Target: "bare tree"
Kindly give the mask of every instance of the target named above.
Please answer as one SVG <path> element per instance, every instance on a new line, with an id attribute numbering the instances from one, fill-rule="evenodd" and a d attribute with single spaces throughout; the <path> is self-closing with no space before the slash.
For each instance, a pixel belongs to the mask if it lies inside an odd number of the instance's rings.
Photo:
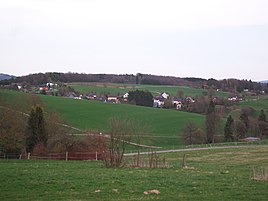
<path id="1" fill-rule="evenodd" d="M 171 99 L 169 98 L 164 100 L 164 104 L 163 108 L 170 109 L 170 108 L 174 108 L 174 106 Z"/>
<path id="2" fill-rule="evenodd" d="M 108 152 L 105 153 L 104 162 L 106 167 L 114 167 L 116 168 L 124 166 L 123 159 L 127 144 L 131 139 L 133 129 L 133 125 L 131 121 L 126 119 L 121 119 L 114 117 L 110 119 L 110 128 L 109 132 L 110 136 L 110 141 L 108 147 Z"/>
<path id="3" fill-rule="evenodd" d="M 245 125 L 241 120 L 239 120 L 235 121 L 236 139 L 237 139 L 237 140 L 241 138 L 244 138 L 246 135 L 247 129 Z"/>
<path id="4" fill-rule="evenodd" d="M 198 128 L 196 124 L 192 123 L 188 123 L 184 128 L 182 131 L 181 136 L 180 136 L 182 141 L 186 144 L 197 144 L 204 143 L 206 140 L 204 131 L 200 128 Z"/>
<path id="5" fill-rule="evenodd" d="M 25 148 L 25 137 L 24 133 L 25 127 L 25 123 L 26 119 L 20 114 L 15 111 L 11 110 L 8 110 L 4 108 L 0 108 L 0 151 L 2 151 L 8 153 L 21 153 Z"/>
<path id="6" fill-rule="evenodd" d="M 215 106 L 214 102 L 211 100 L 209 104 L 208 109 L 206 115 L 206 127 L 207 139 L 207 143 L 214 143 L 214 137 L 216 130 L 216 121 Z"/>
<path id="7" fill-rule="evenodd" d="M 176 94 L 177 97 L 180 98 L 184 98 L 184 92 L 180 90 L 178 90 Z"/>

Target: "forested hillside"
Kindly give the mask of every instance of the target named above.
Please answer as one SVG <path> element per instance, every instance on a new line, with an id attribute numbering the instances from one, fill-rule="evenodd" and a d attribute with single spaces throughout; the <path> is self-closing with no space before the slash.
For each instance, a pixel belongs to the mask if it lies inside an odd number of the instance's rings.
<path id="1" fill-rule="evenodd" d="M 182 78 L 171 76 L 162 76 L 146 74 L 137 73 L 136 75 L 130 74 L 100 74 L 68 73 L 49 72 L 45 73 L 31 74 L 30 75 L 18 77 L 14 79 L 8 80 L 4 80 L 0 81 L 0 85 L 9 85 L 13 83 L 22 83 L 32 85 L 38 85 L 43 84 L 49 82 L 59 82 L 63 83 L 80 82 L 91 82 L 112 83 L 135 84 L 165 85 L 188 86 L 199 88 L 208 89 L 215 89 L 233 93 L 246 91 L 253 92 L 259 94 L 268 93 L 268 84 L 266 83 L 256 82 L 249 80 L 228 79 L 218 80 L 211 78 L 212 79 L 192 78 Z"/>

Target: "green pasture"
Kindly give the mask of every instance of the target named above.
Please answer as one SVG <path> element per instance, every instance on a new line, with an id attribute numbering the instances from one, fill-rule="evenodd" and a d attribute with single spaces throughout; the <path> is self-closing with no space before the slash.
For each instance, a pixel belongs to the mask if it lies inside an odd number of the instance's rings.
<path id="1" fill-rule="evenodd" d="M 260 97 L 252 98 L 248 99 L 248 98 L 244 101 L 237 103 L 237 105 L 241 108 L 245 108 L 249 107 L 254 109 L 255 110 L 253 115 L 256 119 L 259 115 L 261 110 L 265 110 L 264 111 L 267 117 L 268 115 L 268 96 L 264 96 Z M 233 115 L 238 118 L 241 112 L 240 108 L 235 111 L 232 111 L 232 115 Z"/>
<path id="2" fill-rule="evenodd" d="M 17 200 L 42 201 L 75 201 L 83 201 L 90 200 L 94 201 L 109 200 L 113 201 L 154 200 L 159 200 L 163 201 L 172 200 L 201 200 L 212 201 L 217 200 L 221 201 L 230 200 L 263 201 L 267 200 L 268 194 L 268 181 L 260 181 L 252 179 L 252 169 L 268 168 L 268 146 L 261 146 L 242 147 L 235 149 L 224 149 L 182 152 L 163 155 L 172 167 L 165 169 L 131 168 L 109 169 L 102 167 L 102 162 L 96 161 L 65 161 L 31 160 L 0 160 L 0 200 L 11 201 Z M 182 155 L 186 153 L 187 168 L 181 168 Z M 144 192 L 153 189 L 158 190 L 161 194 L 153 194 L 145 195 Z"/>
<path id="3" fill-rule="evenodd" d="M 262 109 L 266 111 L 267 113 L 268 109 L 268 96 L 263 96 L 261 97 L 257 97 L 253 99 L 249 99 L 245 101 L 241 102 L 238 103 L 239 106 L 246 107 L 251 107 L 257 110 L 261 110 Z"/>
<path id="4" fill-rule="evenodd" d="M 5 106 L 12 105 L 12 107 L 22 112 L 26 112 L 26 111 L 30 110 L 31 106 L 32 103 L 37 102 L 38 97 L 34 95 L 20 92 L 10 90 L 6 90 L 0 89 L 0 104 L 5 104 L 0 106 Z M 33 97 L 35 98 L 32 98 Z"/>
<path id="5" fill-rule="evenodd" d="M 111 117 L 128 118 L 137 121 L 147 128 L 142 135 L 144 143 L 157 146 L 176 146 L 180 144 L 178 136 L 183 127 L 189 122 L 193 122 L 202 127 L 204 123 L 204 116 L 202 115 L 178 111 L 155 108 L 144 107 L 125 104 L 113 104 L 94 101 L 77 100 L 66 98 L 46 96 L 40 96 L 47 107 L 47 110 L 53 110 L 59 112 L 68 121 L 74 126 L 86 130 L 98 130 L 102 132 L 108 132 L 109 126 L 109 120 Z"/>
<path id="6" fill-rule="evenodd" d="M 207 92 L 207 90 L 197 88 L 182 86 L 178 86 L 156 85 L 138 85 L 124 84 L 92 83 L 86 83 L 82 84 L 72 83 L 73 84 L 68 84 L 77 91 L 79 91 L 83 93 L 87 93 L 91 92 L 99 94 L 110 94 L 114 95 L 121 94 L 128 92 L 132 90 L 145 90 L 149 91 L 155 96 L 165 92 L 171 95 L 172 96 L 176 96 L 178 91 L 182 91 L 185 97 L 186 96 L 191 96 L 193 97 L 201 95 L 205 92 Z M 223 96 L 228 96 L 228 94 L 223 92 L 216 92 L 216 95 Z"/>

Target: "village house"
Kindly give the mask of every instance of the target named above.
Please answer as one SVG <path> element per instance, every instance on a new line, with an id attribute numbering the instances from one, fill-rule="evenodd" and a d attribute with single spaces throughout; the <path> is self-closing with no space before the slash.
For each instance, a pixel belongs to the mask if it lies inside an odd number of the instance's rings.
<path id="1" fill-rule="evenodd" d="M 153 107 L 158 108 L 162 108 L 164 105 L 165 98 L 161 97 L 163 96 L 157 96 L 159 97 L 155 97 L 153 100 Z"/>
<path id="2" fill-rule="evenodd" d="M 50 83 L 46 83 L 46 86 L 50 88 L 57 87 L 58 85 L 59 84 Z"/>
<path id="3" fill-rule="evenodd" d="M 128 94 L 128 92 L 123 95 L 123 99 L 126 103 L 128 100 L 129 92 Z"/>
<path id="4" fill-rule="evenodd" d="M 40 86 L 39 89 L 39 91 L 48 91 L 49 89 L 49 87 L 47 86 Z"/>
<path id="5" fill-rule="evenodd" d="M 174 97 L 172 101 L 173 104 L 177 110 L 180 110 L 182 107 L 182 100 L 183 99 L 179 98 Z"/>
<path id="6" fill-rule="evenodd" d="M 242 98 L 237 96 L 237 95 L 233 96 L 230 96 L 228 99 L 228 101 L 233 102 L 240 101 L 244 100 Z"/>
<path id="7" fill-rule="evenodd" d="M 162 108 L 164 105 L 165 100 L 169 98 L 169 94 L 168 94 L 164 92 L 162 93 L 160 94 L 162 95 L 153 98 L 153 107 L 158 108 Z"/>
<path id="8" fill-rule="evenodd" d="M 97 99 L 97 95 L 95 94 L 87 94 L 86 97 L 86 99 L 91 100 L 96 100 Z"/>
<path id="9" fill-rule="evenodd" d="M 189 96 L 185 98 L 186 102 L 191 103 L 195 103 L 195 102 L 194 98 L 193 98 Z"/>
<path id="10" fill-rule="evenodd" d="M 164 92 L 160 95 L 165 99 L 168 99 L 169 98 L 169 94 L 168 94 Z"/>
<path id="11" fill-rule="evenodd" d="M 119 98 L 116 96 L 107 96 L 104 102 L 110 103 L 119 104 L 121 103 Z"/>

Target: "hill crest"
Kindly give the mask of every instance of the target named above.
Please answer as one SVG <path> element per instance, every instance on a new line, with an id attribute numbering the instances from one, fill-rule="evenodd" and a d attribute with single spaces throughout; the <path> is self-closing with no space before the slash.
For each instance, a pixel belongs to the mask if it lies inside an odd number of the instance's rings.
<path id="1" fill-rule="evenodd" d="M 16 76 L 6 74 L 2 73 L 0 73 L 0 81 L 3 80 L 8 80 L 14 78 L 16 78 Z"/>

